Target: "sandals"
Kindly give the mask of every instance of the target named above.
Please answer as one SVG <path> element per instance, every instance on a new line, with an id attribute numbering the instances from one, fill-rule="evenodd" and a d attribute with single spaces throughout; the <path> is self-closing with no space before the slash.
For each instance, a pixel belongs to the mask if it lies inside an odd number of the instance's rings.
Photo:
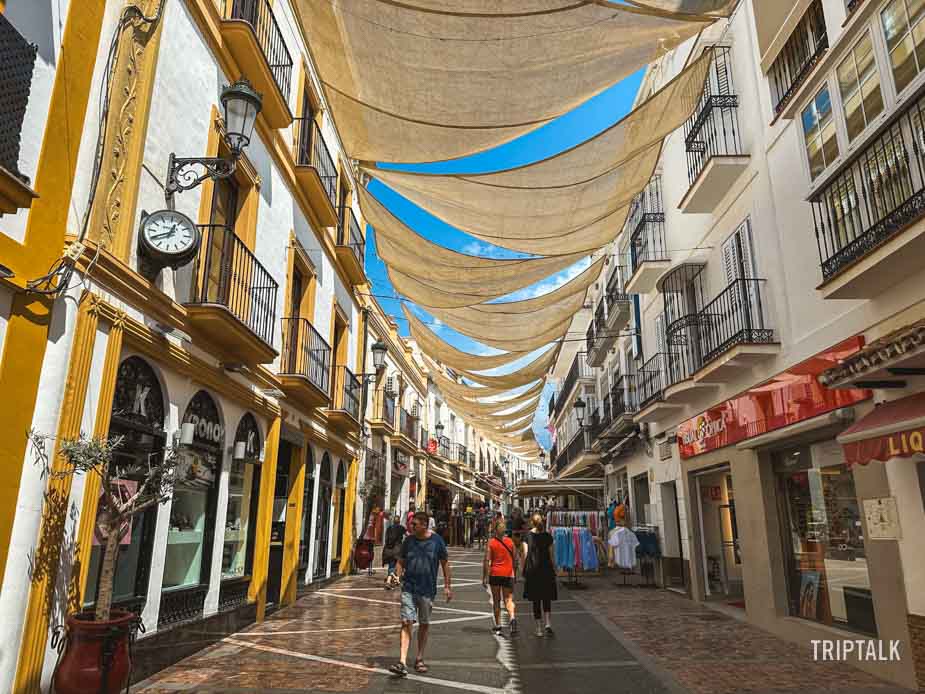
<path id="1" fill-rule="evenodd" d="M 423 674 L 428 672 L 429 668 L 424 663 L 422 659 L 419 659 L 415 661 L 414 670 L 418 673 Z"/>
<path id="2" fill-rule="evenodd" d="M 388 670 L 399 677 L 405 677 L 408 675 L 408 671 L 404 663 L 399 662 L 388 667 Z"/>

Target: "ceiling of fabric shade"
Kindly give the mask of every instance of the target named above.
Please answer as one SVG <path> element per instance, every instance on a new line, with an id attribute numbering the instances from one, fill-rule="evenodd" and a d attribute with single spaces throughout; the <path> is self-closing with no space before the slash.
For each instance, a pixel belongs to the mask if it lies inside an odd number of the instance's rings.
<path id="1" fill-rule="evenodd" d="M 658 10 L 683 16 L 697 15 L 702 16 L 709 15 L 718 16 L 728 16 L 739 0 L 627 0 L 628 2 L 641 8 L 646 8 Z"/>
<path id="2" fill-rule="evenodd" d="M 495 427 L 505 426 L 524 420 L 526 416 L 532 419 L 533 413 L 527 412 L 531 403 L 535 409 L 537 399 L 534 397 L 525 402 L 523 407 L 518 406 L 518 410 L 514 413 L 500 414 L 491 414 L 491 408 L 483 405 L 475 405 L 469 401 L 462 400 L 448 395 L 446 399 L 447 404 L 459 414 L 463 414 L 473 425 L 483 429 L 491 429 Z M 509 406 L 500 411 L 508 411 Z"/>
<path id="3" fill-rule="evenodd" d="M 606 258 L 602 257 L 575 278 L 553 291 L 538 297 L 521 301 L 485 304 L 454 309 L 428 308 L 429 313 L 457 331 L 495 348 L 510 351 L 531 351 L 562 337 L 566 334 L 573 317 L 583 306 L 587 289 L 598 279 Z"/>
<path id="4" fill-rule="evenodd" d="M 601 247 L 613 239 L 622 227 L 629 203 L 654 174 L 663 139 L 685 123 L 699 100 L 714 53 L 707 50 L 664 87 L 619 122 L 585 142 L 539 162 L 495 173 L 455 175 L 419 173 L 364 167 L 364 171 L 439 219 L 473 236 L 502 247 L 547 256 L 585 252 Z"/>
<path id="5" fill-rule="evenodd" d="M 426 305 L 460 306 L 490 301 L 529 286 L 563 270 L 585 257 L 587 253 L 578 253 L 550 258 L 510 259 L 483 258 L 454 251 L 432 243 L 409 228 L 398 219 L 367 190 L 360 188 L 359 197 L 364 219 L 375 229 L 377 253 L 390 270 L 399 272 L 449 296 L 438 300 L 444 303 Z M 459 296 L 470 297 L 478 297 L 478 302 L 460 303 Z"/>
<path id="6" fill-rule="evenodd" d="M 352 158 L 371 161 L 429 162 L 465 156 L 511 140 L 571 110 L 700 31 L 706 24 L 703 18 L 671 16 L 659 11 L 590 1 L 534 0 L 524 3 L 493 0 L 467 0 L 461 8 L 430 0 L 297 0 L 297 11 L 347 152 Z"/>
<path id="7" fill-rule="evenodd" d="M 517 395 L 499 400 L 484 400 L 485 397 L 496 397 L 500 395 L 508 394 L 508 389 L 502 390 L 487 388 L 477 388 L 454 382 L 436 370 L 430 374 L 444 398 L 448 403 L 451 399 L 462 409 L 467 409 L 477 415 L 485 415 L 498 414 L 522 405 L 541 394 L 546 382 L 541 381 Z"/>
<path id="8" fill-rule="evenodd" d="M 401 308 L 408 323 L 410 335 L 418 344 L 421 350 L 433 358 L 451 368 L 459 370 L 483 370 L 495 368 L 510 364 L 526 356 L 527 352 L 512 352 L 499 355 L 482 356 L 470 354 L 459 350 L 441 339 L 428 328 L 410 310 L 404 303 Z"/>
<path id="9" fill-rule="evenodd" d="M 531 383 L 544 376 L 551 370 L 555 363 L 559 352 L 559 347 L 554 347 L 521 368 L 508 374 L 496 375 L 484 375 L 465 370 L 457 370 L 460 375 L 469 380 L 481 385 L 498 388 L 502 387 L 515 388 Z"/>
<path id="10" fill-rule="evenodd" d="M 503 414 L 487 415 L 480 416 L 472 421 L 475 423 L 479 423 L 496 424 L 500 422 L 510 421 L 513 419 L 520 418 L 529 414 L 532 416 L 540 402 L 541 396 L 536 396 L 515 409 L 506 408 Z"/>

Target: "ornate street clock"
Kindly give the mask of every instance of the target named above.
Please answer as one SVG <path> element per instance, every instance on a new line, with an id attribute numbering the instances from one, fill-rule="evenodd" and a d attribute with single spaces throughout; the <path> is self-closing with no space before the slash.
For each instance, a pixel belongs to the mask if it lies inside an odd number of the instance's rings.
<path id="1" fill-rule="evenodd" d="M 155 277 L 160 270 L 166 267 L 176 269 L 190 262 L 197 255 L 201 242 L 201 234 L 195 223 L 187 216 L 174 210 L 164 209 L 149 214 L 142 212 L 139 236 L 139 255 L 142 274 L 150 278 Z"/>

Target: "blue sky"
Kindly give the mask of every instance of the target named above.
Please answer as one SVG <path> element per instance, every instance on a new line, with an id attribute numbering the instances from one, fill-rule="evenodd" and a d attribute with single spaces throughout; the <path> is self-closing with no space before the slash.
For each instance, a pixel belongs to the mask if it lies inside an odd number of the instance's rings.
<path id="1" fill-rule="evenodd" d="M 482 173 L 502 170 L 540 160 L 587 140 L 622 118 L 630 111 L 643 75 L 640 70 L 574 110 L 536 131 L 495 149 L 460 159 L 426 165 L 394 165 L 389 168 L 440 173 Z M 518 257 L 523 255 L 478 240 L 441 221 L 376 181 L 372 181 L 369 189 L 393 214 L 418 233 L 432 241 L 454 250 L 475 255 L 505 258 Z M 376 253 L 374 228 L 367 229 L 366 271 L 377 299 L 385 311 L 396 318 L 402 335 L 408 335 L 408 326 L 401 313 L 401 302 L 394 298 L 396 294 L 387 276 L 385 267 Z M 497 352 L 433 320 L 423 309 L 414 306 L 413 311 L 444 339 L 461 350 L 477 354 L 491 354 Z M 538 284 L 520 291 L 506 299 L 520 299 L 543 294 L 568 280 L 587 265 L 588 260 Z M 551 445 L 549 433 L 545 429 L 547 421 L 546 402 L 553 391 L 552 385 L 547 386 L 533 425 L 538 440 L 547 450 Z"/>

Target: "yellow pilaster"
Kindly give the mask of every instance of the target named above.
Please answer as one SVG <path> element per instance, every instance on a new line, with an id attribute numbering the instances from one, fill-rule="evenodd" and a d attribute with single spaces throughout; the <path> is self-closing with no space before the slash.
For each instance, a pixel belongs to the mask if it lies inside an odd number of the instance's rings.
<path id="1" fill-rule="evenodd" d="M 281 601 L 284 606 L 293 603 L 296 597 L 299 550 L 301 532 L 307 449 L 307 445 L 298 449 L 294 449 L 290 467 L 285 533 L 283 552 L 282 571 Z"/>
<path id="2" fill-rule="evenodd" d="M 351 464 L 348 472 L 345 499 L 345 508 L 342 541 L 341 559 L 339 569 L 341 574 L 345 574 L 349 572 L 353 543 L 353 536 L 355 505 L 359 465 L 358 461 L 354 459 Z"/>
<path id="3" fill-rule="evenodd" d="M 3 261 L 18 277 L 31 279 L 45 273 L 62 251 L 74 176 L 101 30 L 105 2 L 70 3 L 62 41 L 62 51 L 57 65 L 34 187 L 40 196 L 31 203 L 23 245 L 0 234 Z M 0 363 L 0 418 L 8 435 L 0 437 L 0 547 L 0 576 L 4 571 L 18 498 L 22 467 L 26 457 L 27 440 L 25 433 L 31 427 L 50 324 L 51 303 L 41 296 L 20 293 L 13 300 Z"/>
<path id="4" fill-rule="evenodd" d="M 85 482 L 84 493 L 74 566 L 72 575 L 76 585 L 72 610 L 77 611 L 83 603 L 88 578 L 89 564 L 100 490 L 100 478 L 96 475 L 89 475 Z M 124 329 L 124 321 L 121 317 L 113 323 L 109 333 L 100 386 L 94 432 L 94 437 L 101 438 L 108 436 L 116 383 L 122 348 Z"/>
<path id="5" fill-rule="evenodd" d="M 272 511 L 275 489 L 277 460 L 280 437 L 281 419 L 277 416 L 271 424 L 266 441 L 265 458 L 261 470 L 260 493 L 255 534 L 254 558 L 248 595 L 248 600 L 257 602 L 257 622 L 263 621 L 266 609 L 267 579 L 272 518 Z"/>
<path id="6" fill-rule="evenodd" d="M 52 472 L 45 497 L 28 598 L 14 690 L 18 692 L 39 692 L 50 616 L 54 605 L 56 583 L 72 481 L 72 475 L 54 477 L 68 470 L 66 459 L 57 453 L 52 460 Z M 93 295 L 85 293 L 81 299 L 69 360 L 68 371 L 54 448 L 56 452 L 62 440 L 75 438 L 79 435 L 85 405 L 98 319 Z"/>

